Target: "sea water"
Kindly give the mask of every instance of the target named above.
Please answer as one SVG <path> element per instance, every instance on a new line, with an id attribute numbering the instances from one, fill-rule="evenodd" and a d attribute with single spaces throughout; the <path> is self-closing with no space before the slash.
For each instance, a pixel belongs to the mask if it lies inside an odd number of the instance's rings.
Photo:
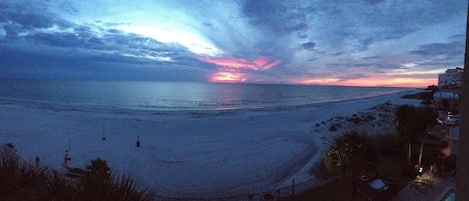
<path id="1" fill-rule="evenodd" d="M 163 82 L 141 81 L 62 81 L 40 80 L 0 79 L 0 103 L 7 104 L 29 104 L 49 106 L 58 106 L 64 108 L 113 109 L 126 109 L 160 111 L 225 110 L 253 108 L 270 108 L 296 106 L 303 106 L 312 104 L 372 97 L 400 92 L 409 89 L 405 88 L 381 87 L 360 87 L 289 85 L 271 84 L 237 84 L 190 82 Z"/>

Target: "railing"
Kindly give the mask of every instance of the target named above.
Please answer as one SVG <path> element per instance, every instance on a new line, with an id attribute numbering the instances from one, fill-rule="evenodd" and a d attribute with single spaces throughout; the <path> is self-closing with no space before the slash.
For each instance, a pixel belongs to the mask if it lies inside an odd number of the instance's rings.
<path id="1" fill-rule="evenodd" d="M 331 179 L 315 180 L 310 180 L 305 182 L 299 183 L 295 183 L 292 180 L 292 185 L 281 188 L 271 190 L 257 193 L 231 196 L 215 198 L 191 198 L 187 197 L 183 198 L 173 198 L 161 196 L 156 196 L 156 200 L 173 201 L 188 201 L 186 200 L 195 201 L 253 201 L 257 201 L 278 200 L 289 196 L 296 195 L 336 179 L 337 178 L 329 178 Z"/>
<path id="2" fill-rule="evenodd" d="M 1 143 L 0 146 L 0 159 L 8 157 L 13 157 L 17 159 L 21 164 L 29 165 L 34 166 L 30 162 L 26 160 L 17 154 L 16 151 L 6 145 L 7 144 Z"/>

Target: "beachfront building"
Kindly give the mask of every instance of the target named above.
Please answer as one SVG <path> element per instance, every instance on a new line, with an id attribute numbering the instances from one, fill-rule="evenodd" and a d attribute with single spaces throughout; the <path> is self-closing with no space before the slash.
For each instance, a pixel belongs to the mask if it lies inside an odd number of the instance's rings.
<path id="1" fill-rule="evenodd" d="M 433 98 L 434 102 L 444 109 L 446 110 L 455 111 L 459 110 L 461 98 L 460 100 L 460 90 L 455 89 L 453 90 L 443 90 L 437 91 L 433 94 Z"/>
<path id="2" fill-rule="evenodd" d="M 458 67 L 454 69 L 447 69 L 444 74 L 439 74 L 438 77 L 438 85 L 439 89 L 448 89 L 461 88 L 463 84 L 463 75 L 464 69 Z"/>

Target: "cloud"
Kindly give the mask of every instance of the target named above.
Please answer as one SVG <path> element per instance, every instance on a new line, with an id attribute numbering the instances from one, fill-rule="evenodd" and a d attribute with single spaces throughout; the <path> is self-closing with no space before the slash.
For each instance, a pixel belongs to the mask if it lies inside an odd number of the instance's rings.
<path id="1" fill-rule="evenodd" d="M 13 37 L 17 34 L 26 31 L 37 29 L 45 29 L 57 26 L 61 28 L 66 28 L 70 27 L 70 23 L 57 16 L 56 14 L 49 12 L 39 3 L 31 3 L 10 1 L 8 2 L 4 2 L 0 4 L 0 24 L 2 24 L 6 30 L 8 37 Z"/>
<path id="2" fill-rule="evenodd" d="M 280 36 L 278 35 L 290 34 L 290 32 L 301 31 L 306 31 L 308 28 L 308 23 L 306 22 L 306 18 L 305 11 L 313 12 L 308 8 L 310 7 L 305 7 L 303 3 L 296 3 L 290 2 L 286 3 L 282 1 L 251 1 L 247 0 L 241 2 L 241 6 L 243 14 L 248 18 L 250 23 L 255 26 L 264 28 L 275 35 Z"/>
<path id="3" fill-rule="evenodd" d="M 306 50 L 314 50 L 314 48 L 316 45 L 316 43 L 312 42 L 304 42 L 306 43 L 302 43 L 300 47 Z"/>
<path id="4" fill-rule="evenodd" d="M 462 64 L 465 34 L 461 23 L 466 15 L 467 2 L 460 0 L 439 1 L 369 0 L 337 1 L 301 0 L 293 2 L 248 0 L 207 2 L 193 1 L 143 1 L 136 4 L 119 3 L 104 1 L 81 2 L 77 1 L 33 1 L 25 0 L 20 2 L 10 1 L 0 1 L 0 47 L 3 52 L 15 49 L 15 56 L 22 58 L 31 58 L 37 63 L 11 59 L 0 62 L 1 66 L 8 62 L 14 66 L 36 66 L 47 61 L 76 66 L 81 64 L 85 70 L 92 63 L 101 65 L 99 73 L 115 68 L 122 69 L 154 69 L 147 71 L 167 76 L 173 79 L 180 72 L 182 77 L 189 79 L 189 71 L 198 79 L 237 80 L 241 81 L 284 82 L 307 77 L 318 80 L 336 79 L 343 82 L 348 79 L 373 80 L 363 78 L 389 72 L 394 69 L 402 69 L 405 64 L 415 64 L 414 68 L 405 70 L 430 70 Z M 81 62 L 68 63 L 76 58 Z M 357 70 L 367 72 L 360 75 Z M 60 72 L 58 67 L 52 71 Z"/>
<path id="5" fill-rule="evenodd" d="M 454 41 L 456 42 L 446 43 L 434 43 L 430 44 L 422 45 L 416 50 L 411 51 L 411 54 L 415 54 L 423 56 L 429 56 L 450 55 L 463 55 L 464 53 L 464 49 L 465 45 L 464 43 L 459 41 Z"/>
<path id="6" fill-rule="evenodd" d="M 366 51 L 369 45 L 379 41 L 399 39 L 416 32 L 426 27 L 447 22 L 455 16 L 465 12 L 467 2 L 456 0 L 450 2 L 436 1 L 411 1 L 352 1 L 340 2 L 326 1 L 314 4 L 315 12 L 313 18 L 315 19 L 310 26 L 316 29 L 308 29 L 308 34 L 312 40 L 321 42 L 315 47 L 320 50 L 331 51 L 335 49 L 345 49 L 349 52 L 359 52 Z"/>

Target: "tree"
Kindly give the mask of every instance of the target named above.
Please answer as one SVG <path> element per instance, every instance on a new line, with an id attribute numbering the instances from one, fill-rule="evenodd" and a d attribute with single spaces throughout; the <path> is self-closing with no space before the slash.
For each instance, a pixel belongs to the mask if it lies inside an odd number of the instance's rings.
<path id="1" fill-rule="evenodd" d="M 398 107 L 397 107 L 394 113 L 393 120 L 393 121 L 396 125 L 396 129 L 400 135 L 405 136 L 407 137 L 408 147 L 408 156 L 407 156 L 409 167 L 411 164 L 411 150 L 412 146 L 411 142 L 415 137 L 417 132 L 416 132 L 415 128 L 412 123 L 414 121 L 413 116 L 416 112 L 415 107 L 413 106 L 407 105 L 403 105 Z"/>
<path id="2" fill-rule="evenodd" d="M 47 176 L 47 169 L 43 168 L 35 167 L 28 164 L 25 164 L 18 160 L 18 158 L 14 156 L 5 156 L 0 158 L 0 200 L 37 200 L 38 192 L 41 192 L 43 189 L 43 182 Z"/>
<path id="3" fill-rule="evenodd" d="M 347 177 L 351 182 L 352 186 L 352 199 L 354 199 L 356 188 L 355 182 L 356 178 L 356 172 L 360 172 L 364 170 L 368 163 L 373 159 L 372 154 L 369 150 L 368 139 L 367 134 L 354 131 L 344 133 L 341 137 L 335 139 L 333 143 L 327 152 L 324 159 L 324 163 L 327 169 L 332 173 L 336 175 L 343 176 Z"/>
<path id="4" fill-rule="evenodd" d="M 404 105 L 397 107 L 394 113 L 393 121 L 396 123 L 396 128 L 399 134 L 407 137 L 408 145 L 408 161 L 409 165 L 412 165 L 411 154 L 412 146 L 412 142 L 420 138 L 421 144 L 421 152 L 419 158 L 419 167 L 421 160 L 421 154 L 423 150 L 423 137 L 425 133 L 427 127 L 436 125 L 437 121 L 436 120 L 437 114 L 433 109 L 426 107 L 417 108 L 413 106 L 408 105 Z"/>
<path id="5" fill-rule="evenodd" d="M 424 148 L 423 140 L 427 127 L 435 126 L 437 123 L 437 114 L 432 108 L 426 107 L 422 107 L 418 109 L 417 117 L 417 121 L 415 122 L 419 133 L 420 141 L 420 148 L 418 166 L 421 167 L 421 164 L 423 152 L 423 146 Z"/>
<path id="6" fill-rule="evenodd" d="M 87 172 L 85 176 L 81 181 L 80 185 L 78 189 L 81 194 L 80 196 L 84 200 L 106 200 L 106 198 L 110 196 L 113 183 L 110 171 L 110 167 L 108 166 L 106 161 L 99 158 L 91 161 L 91 164 L 86 167 Z"/>
<path id="7" fill-rule="evenodd" d="M 111 168 L 108 166 L 106 161 L 99 158 L 96 159 L 91 161 L 91 164 L 86 167 L 87 172 L 86 176 L 82 179 L 81 184 L 78 189 L 81 200 L 92 201 L 96 200 L 105 201 L 131 200 L 134 201 L 149 201 L 153 200 L 153 193 L 149 191 L 145 190 L 138 190 L 135 182 L 128 176 L 123 175 L 115 180 L 111 173 Z"/>

